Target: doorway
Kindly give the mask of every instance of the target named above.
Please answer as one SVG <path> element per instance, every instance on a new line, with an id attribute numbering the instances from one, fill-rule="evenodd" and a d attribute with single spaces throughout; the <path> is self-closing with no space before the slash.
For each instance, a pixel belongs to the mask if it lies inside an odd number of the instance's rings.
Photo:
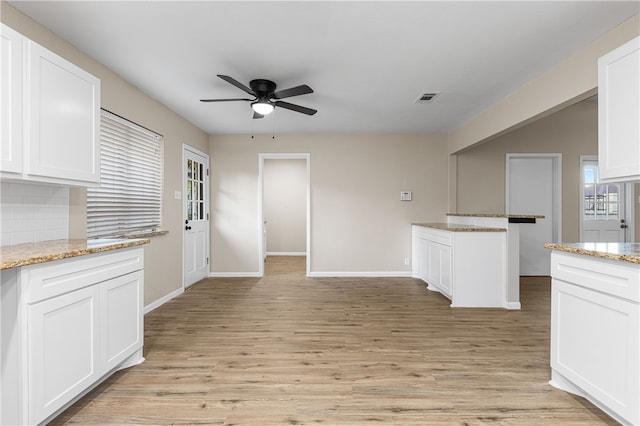
<path id="1" fill-rule="evenodd" d="M 306 253 L 306 275 L 309 274 L 311 262 L 310 219 L 310 154 L 306 153 L 261 153 L 259 156 L 259 218 L 260 222 L 259 227 L 259 238 L 261 243 L 259 245 L 259 275 L 264 277 L 265 267 L 265 261 L 269 251 L 267 246 L 270 238 L 270 227 L 275 231 L 277 226 L 286 226 L 286 224 L 277 224 L 274 219 L 271 220 L 272 224 L 270 226 L 267 217 L 267 209 L 270 205 L 265 202 L 266 187 L 265 186 L 265 176 L 267 176 L 269 165 L 272 160 L 303 160 L 304 163 L 302 176 L 304 187 L 301 192 L 305 211 L 303 221 L 300 225 L 303 229 L 305 239 L 302 250 L 300 250 L 300 243 L 294 244 L 295 250 L 284 250 L 276 248 L 270 251 L 272 255 L 290 255 L 299 256 Z"/>
<path id="2" fill-rule="evenodd" d="M 183 144 L 183 227 L 183 289 L 207 277 L 209 273 L 209 205 L 208 201 L 209 175 L 209 156 L 189 146 Z"/>
<path id="3" fill-rule="evenodd" d="M 561 237 L 561 166 L 562 158 L 561 154 L 539 154 L 507 154 L 506 175 L 506 212 L 510 214 L 535 214 L 544 215 L 544 219 L 537 219 L 535 224 L 521 224 L 520 229 L 520 275 L 527 276 L 550 275 L 550 256 L 548 250 L 544 248 L 544 243 L 551 242 L 558 242 Z"/>
<path id="4" fill-rule="evenodd" d="M 580 242 L 632 242 L 634 238 L 633 220 L 634 214 L 633 207 L 633 185 L 622 183 L 601 183 L 599 177 L 598 156 L 580 156 L 581 173 L 580 202 Z"/>

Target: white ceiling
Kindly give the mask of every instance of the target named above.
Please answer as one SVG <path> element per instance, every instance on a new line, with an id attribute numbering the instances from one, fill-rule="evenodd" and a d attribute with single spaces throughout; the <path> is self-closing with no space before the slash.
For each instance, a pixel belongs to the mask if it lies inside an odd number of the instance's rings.
<path id="1" fill-rule="evenodd" d="M 639 1 L 497 1 L 329 2 L 293 1 L 222 2 L 218 1 L 10 1 L 12 5 L 102 63 L 209 134 L 319 132 L 447 132 L 638 12 Z M 249 102 L 201 103 L 200 98 L 245 97 L 243 92 L 220 79 L 215 74 L 228 74 L 246 85 L 253 78 L 268 78 L 278 83 L 278 90 L 307 83 L 316 92 L 286 100 L 320 110 L 314 117 L 277 108 L 273 119 L 253 120 Z M 412 103 L 424 91 L 442 92 L 433 103 L 421 105 Z"/>

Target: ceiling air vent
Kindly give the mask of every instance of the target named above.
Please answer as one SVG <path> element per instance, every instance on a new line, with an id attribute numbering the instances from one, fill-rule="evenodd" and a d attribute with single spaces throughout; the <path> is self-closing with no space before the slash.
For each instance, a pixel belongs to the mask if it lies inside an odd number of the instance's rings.
<path id="1" fill-rule="evenodd" d="M 414 103 L 418 104 L 429 103 L 433 101 L 439 94 L 439 92 L 422 92 L 418 97 L 414 102 Z"/>

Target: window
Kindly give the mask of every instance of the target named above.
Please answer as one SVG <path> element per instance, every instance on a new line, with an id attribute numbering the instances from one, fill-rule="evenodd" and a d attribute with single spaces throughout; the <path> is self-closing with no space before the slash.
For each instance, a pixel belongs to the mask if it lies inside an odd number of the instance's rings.
<path id="1" fill-rule="evenodd" d="M 618 220 L 620 217 L 620 184 L 608 184 L 599 182 L 599 171 L 597 162 L 593 161 L 586 161 L 583 163 L 584 195 L 584 218 L 587 220 Z"/>
<path id="2" fill-rule="evenodd" d="M 162 136 L 107 111 L 103 110 L 101 116 L 101 183 L 99 187 L 87 188 L 87 238 L 128 236 L 138 234 L 157 231 L 161 224 L 163 181 L 163 143 Z"/>

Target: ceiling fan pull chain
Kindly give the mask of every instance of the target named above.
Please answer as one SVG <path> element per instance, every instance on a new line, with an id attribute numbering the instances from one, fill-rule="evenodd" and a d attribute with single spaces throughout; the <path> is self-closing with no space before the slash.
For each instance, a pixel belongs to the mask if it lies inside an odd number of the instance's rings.
<path id="1" fill-rule="evenodd" d="M 275 108 L 272 114 L 272 140 L 275 140 L 275 115 L 276 117 Z"/>
<path id="2" fill-rule="evenodd" d="M 254 121 L 252 118 L 251 123 L 252 123 L 251 128 L 251 139 L 254 140 Z"/>

